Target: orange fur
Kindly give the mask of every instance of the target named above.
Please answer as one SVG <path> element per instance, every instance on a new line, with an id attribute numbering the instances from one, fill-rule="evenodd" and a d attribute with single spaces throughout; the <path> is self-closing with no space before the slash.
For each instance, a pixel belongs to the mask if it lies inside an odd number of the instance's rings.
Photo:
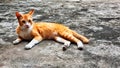
<path id="1" fill-rule="evenodd" d="M 60 24 L 55 23 L 39 22 L 34 23 L 32 20 L 32 16 L 34 12 L 34 10 L 32 10 L 27 14 L 21 14 L 18 12 L 16 12 L 16 16 L 18 19 L 19 24 L 16 30 L 17 34 L 18 34 L 18 38 L 22 40 L 23 39 L 29 40 L 34 39 L 39 41 L 39 42 L 44 39 L 52 39 L 56 40 L 56 37 L 60 37 L 66 39 L 64 40 L 69 40 L 69 41 L 77 43 L 77 42 L 82 41 L 83 43 L 87 43 L 90 41 L 84 36 L 79 34 L 65 26 Z"/>

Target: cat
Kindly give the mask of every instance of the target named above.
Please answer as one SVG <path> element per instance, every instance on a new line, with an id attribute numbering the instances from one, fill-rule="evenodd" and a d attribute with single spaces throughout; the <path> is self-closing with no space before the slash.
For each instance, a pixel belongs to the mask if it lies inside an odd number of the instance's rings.
<path id="1" fill-rule="evenodd" d="M 70 46 L 71 42 L 73 42 L 77 44 L 79 50 L 80 48 L 80 50 L 83 49 L 84 46 L 83 43 L 87 43 L 85 44 L 89 43 L 89 39 L 88 39 L 84 36 L 79 34 L 65 26 L 61 24 L 54 23 L 42 22 L 33 22 L 32 16 L 34 12 L 34 9 L 33 9 L 31 10 L 27 13 L 26 14 L 22 14 L 18 12 L 15 13 L 18 20 L 18 24 L 19 23 L 16 29 L 16 33 L 18 34 L 18 38 L 14 41 L 13 40 L 13 44 L 17 44 L 21 42 L 23 40 L 31 40 L 30 43 L 28 43 L 25 47 L 25 49 L 30 49 L 34 46 L 40 42 L 45 39 L 52 39 L 56 41 L 64 44 L 63 49 L 64 50 L 65 50 Z"/>

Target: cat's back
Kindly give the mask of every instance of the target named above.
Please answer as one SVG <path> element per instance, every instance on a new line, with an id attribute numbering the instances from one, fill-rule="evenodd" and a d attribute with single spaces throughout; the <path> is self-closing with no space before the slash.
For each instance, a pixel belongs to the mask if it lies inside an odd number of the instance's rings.
<path id="1" fill-rule="evenodd" d="M 50 39 L 57 35 L 61 32 L 67 30 L 68 28 L 63 25 L 55 23 L 51 23 L 43 22 L 39 22 L 34 24 L 34 29 L 38 29 L 36 30 L 39 31 L 39 32 L 44 39 Z"/>
<path id="2" fill-rule="evenodd" d="M 49 29 L 59 30 L 60 29 L 64 29 L 69 28 L 61 24 L 55 23 L 42 22 L 37 22 L 36 24 L 35 22 L 35 26 L 38 28 Z"/>

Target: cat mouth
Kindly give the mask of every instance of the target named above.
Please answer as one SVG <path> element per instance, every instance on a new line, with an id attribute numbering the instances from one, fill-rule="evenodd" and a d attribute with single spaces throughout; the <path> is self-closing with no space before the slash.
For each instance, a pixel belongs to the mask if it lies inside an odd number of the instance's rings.
<path id="1" fill-rule="evenodd" d="M 27 28 L 29 28 L 29 26 L 27 25 L 24 26 Z"/>

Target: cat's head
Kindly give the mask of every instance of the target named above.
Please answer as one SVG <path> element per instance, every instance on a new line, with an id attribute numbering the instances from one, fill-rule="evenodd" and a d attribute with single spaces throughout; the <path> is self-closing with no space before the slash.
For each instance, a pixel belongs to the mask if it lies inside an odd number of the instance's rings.
<path id="1" fill-rule="evenodd" d="M 30 11 L 26 14 L 22 14 L 18 12 L 16 12 L 16 16 L 18 20 L 20 27 L 22 27 L 24 29 L 30 28 L 31 27 L 33 23 L 32 18 L 32 16 L 34 12 L 33 8 L 31 11 Z"/>

